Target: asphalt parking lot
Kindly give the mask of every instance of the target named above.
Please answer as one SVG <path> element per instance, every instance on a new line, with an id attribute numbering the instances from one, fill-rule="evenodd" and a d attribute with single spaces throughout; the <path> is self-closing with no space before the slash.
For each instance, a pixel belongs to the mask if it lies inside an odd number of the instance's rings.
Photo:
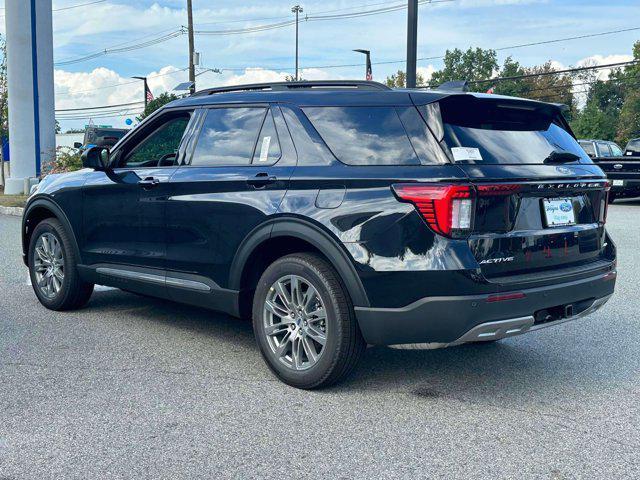
<path id="1" fill-rule="evenodd" d="M 640 474 L 640 298 L 637 285 L 640 278 L 640 200 L 614 203 L 609 212 L 609 229 L 619 249 L 619 275 L 616 295 L 602 310 L 582 320 L 490 345 L 458 347 L 434 351 L 401 351 L 378 347 L 368 349 L 356 373 L 346 382 L 323 392 L 298 391 L 277 381 L 263 363 L 253 339 L 250 324 L 204 310 L 136 296 L 116 290 L 98 290 L 85 310 L 67 313 L 51 312 L 40 306 L 26 280 L 26 270 L 20 261 L 19 218 L 0 216 L 0 479 L 47 478 L 354 478 L 638 478 Z"/>

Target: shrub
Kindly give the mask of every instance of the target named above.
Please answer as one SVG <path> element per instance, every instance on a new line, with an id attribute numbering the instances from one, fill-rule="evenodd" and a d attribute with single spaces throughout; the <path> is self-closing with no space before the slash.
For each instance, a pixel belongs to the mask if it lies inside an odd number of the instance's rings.
<path id="1" fill-rule="evenodd" d="M 61 146 L 56 148 L 56 154 L 54 160 L 42 167 L 42 177 L 51 174 L 62 173 L 74 171 L 82 168 L 81 153 L 77 148 Z"/>

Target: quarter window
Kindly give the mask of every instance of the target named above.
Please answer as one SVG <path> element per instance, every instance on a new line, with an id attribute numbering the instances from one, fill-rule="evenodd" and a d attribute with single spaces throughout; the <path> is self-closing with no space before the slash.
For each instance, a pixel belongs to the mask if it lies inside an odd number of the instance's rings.
<path id="1" fill-rule="evenodd" d="M 265 118 L 255 149 L 252 163 L 257 165 L 272 164 L 276 163 L 279 159 L 281 155 L 280 147 L 274 121 L 271 112 L 268 112 Z"/>
<path id="2" fill-rule="evenodd" d="M 309 119 L 336 157 L 344 163 L 351 165 L 421 165 L 395 108 L 391 107 L 308 107 L 303 109 Z"/>
<path id="3" fill-rule="evenodd" d="M 251 108 L 240 107 L 236 108 L 213 108 L 208 110 L 201 129 L 192 158 L 191 165 L 199 166 L 249 165 L 254 157 L 254 150 L 263 121 L 267 112 L 267 108 Z M 272 153 L 270 141 L 267 147 L 267 160 Z M 275 133 L 271 136 L 275 138 Z"/>

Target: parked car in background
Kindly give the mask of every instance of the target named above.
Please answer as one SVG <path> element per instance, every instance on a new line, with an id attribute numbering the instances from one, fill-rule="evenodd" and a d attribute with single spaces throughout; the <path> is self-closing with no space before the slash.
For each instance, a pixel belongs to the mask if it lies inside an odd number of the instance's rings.
<path id="1" fill-rule="evenodd" d="M 579 140 L 580 145 L 594 162 L 604 171 L 611 183 L 611 190 L 609 196 L 609 202 L 614 202 L 616 199 L 638 197 L 640 196 L 640 138 L 629 142 L 625 152 L 614 142 L 602 140 Z"/>
<path id="2" fill-rule="evenodd" d="M 125 136 L 129 129 L 114 128 L 108 127 L 96 127 L 90 126 L 85 129 L 83 144 L 79 142 L 74 143 L 74 147 L 84 149 L 96 146 L 99 147 L 113 147 L 119 140 Z"/>
<path id="3" fill-rule="evenodd" d="M 623 156 L 623 152 L 620 146 L 613 142 L 602 140 L 578 140 L 580 145 L 591 158 L 601 157 L 600 158 Z"/>
<path id="4" fill-rule="evenodd" d="M 624 155 L 627 156 L 631 156 L 640 157 L 640 138 L 636 138 L 638 139 L 633 139 L 629 141 L 625 149 Z"/>
<path id="5" fill-rule="evenodd" d="M 47 308 L 66 311 L 86 305 L 96 284 L 206 307 L 251 320 L 260 351 L 270 369 L 284 382 L 300 388 L 320 388 L 342 379 L 356 364 L 368 344 L 431 348 L 499 340 L 580 318 L 602 307 L 615 290 L 617 248 L 605 229 L 609 185 L 605 176 L 579 146 L 558 105 L 495 95 L 450 91 L 394 90 L 375 82 L 324 81 L 263 84 L 210 89 L 173 102 L 154 112 L 111 150 L 97 146 L 84 152 L 82 171 L 45 177 L 26 205 L 22 228 L 23 253 L 37 299 Z"/>

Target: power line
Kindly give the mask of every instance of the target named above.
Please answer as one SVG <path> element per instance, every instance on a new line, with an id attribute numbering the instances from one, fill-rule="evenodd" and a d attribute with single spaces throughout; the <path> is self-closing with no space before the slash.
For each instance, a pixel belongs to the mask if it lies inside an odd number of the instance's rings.
<path id="1" fill-rule="evenodd" d="M 56 12 L 69 10 L 77 8 L 106 2 L 106 0 L 95 0 L 90 2 L 79 4 L 73 5 L 65 7 L 61 7 L 56 9 L 52 9 L 52 12 Z M 0 6 L 0 10 L 5 10 L 5 8 Z M 0 17 L 4 17 L 6 15 L 4 14 L 0 14 Z"/>
<path id="2" fill-rule="evenodd" d="M 179 29 L 144 42 L 138 43 L 136 44 L 113 48 L 108 48 L 77 58 L 55 62 L 53 66 L 64 66 L 91 60 L 109 54 L 126 52 L 151 46 L 176 38 L 184 34 L 184 30 L 181 28 Z"/>
<path id="3" fill-rule="evenodd" d="M 139 101 L 140 102 L 135 102 L 120 104 L 108 105 L 92 107 L 73 108 L 67 109 L 56 109 L 55 112 L 69 112 L 76 111 L 95 110 L 109 108 L 120 107 L 124 107 L 142 104 L 145 102 Z"/>
<path id="4" fill-rule="evenodd" d="M 53 12 L 62 11 L 64 11 L 77 8 L 96 4 L 101 3 L 103 3 L 107 0 L 95 0 L 93 1 L 81 4 L 71 5 L 72 6 L 63 7 L 55 9 L 52 9 Z"/>
<path id="5" fill-rule="evenodd" d="M 559 38 L 555 39 L 500 47 L 493 49 L 499 51 L 509 50 L 547 44 L 558 43 L 580 39 L 590 38 L 621 33 L 640 30 L 640 27 L 627 28 L 576 36 Z M 340 64 L 303 66 L 300 68 L 315 69 L 329 69 L 336 68 L 359 67 L 362 63 L 350 63 L 348 64 Z M 396 60 L 372 62 L 373 65 L 378 65 L 401 64 L 405 63 L 406 59 L 401 60 Z M 420 57 L 416 61 L 421 61 L 440 60 L 445 58 L 445 55 L 436 55 L 438 56 Z M 262 68 L 276 70 L 294 70 L 290 67 L 271 66 Z M 235 71 L 242 71 L 246 68 L 240 67 L 225 67 L 220 70 Z"/>
<path id="6" fill-rule="evenodd" d="M 632 61 L 607 64 L 594 66 L 578 67 L 567 69 L 550 71 L 506 77 L 496 77 L 485 80 L 470 81 L 469 84 L 475 84 L 490 83 L 517 80 L 535 77 L 557 75 L 576 72 L 618 67 L 632 65 L 640 63 L 640 60 L 634 60 Z"/>
<path id="7" fill-rule="evenodd" d="M 139 83 L 138 79 L 117 84 L 107 85 L 90 89 L 81 90 L 56 94 L 56 96 L 65 96 L 74 95 L 80 93 L 85 93 L 100 90 L 119 87 L 133 84 L 137 84 Z M 150 76 L 146 77 L 149 79 L 170 75 L 183 72 L 189 69 L 188 67 L 177 70 L 163 73 Z"/>

